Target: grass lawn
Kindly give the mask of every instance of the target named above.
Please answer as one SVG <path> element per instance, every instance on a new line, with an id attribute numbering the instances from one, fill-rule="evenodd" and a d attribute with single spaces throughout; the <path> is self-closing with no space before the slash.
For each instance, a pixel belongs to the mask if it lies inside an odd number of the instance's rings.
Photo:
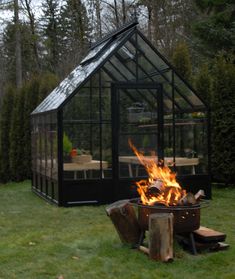
<path id="1" fill-rule="evenodd" d="M 211 278 L 235 279 L 235 189 L 214 189 L 210 207 L 202 210 L 202 224 L 227 233 L 226 242 L 231 245 L 230 250 L 213 253 L 206 253 L 195 256 L 189 254 L 176 245 L 174 262 L 167 264 L 151 261 L 142 253 L 122 246 L 111 222 L 105 213 L 104 206 L 85 206 L 70 208 L 59 208 L 49 204 L 32 193 L 29 182 L 19 183 L 14 183 L 0 186 L 0 279 L 12 279 L 57 278 L 61 275 L 66 279 L 83 278 L 87 279 L 98 278 L 119 278 L 126 279 L 149 278 L 154 279 L 159 278 L 201 279 Z"/>

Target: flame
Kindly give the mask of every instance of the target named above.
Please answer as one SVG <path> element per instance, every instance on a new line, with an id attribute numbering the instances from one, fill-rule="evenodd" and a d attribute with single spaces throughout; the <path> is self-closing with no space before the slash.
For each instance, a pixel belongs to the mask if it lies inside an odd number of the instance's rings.
<path id="1" fill-rule="evenodd" d="M 146 205 L 152 205 L 156 203 L 160 203 L 168 206 L 172 206 L 177 205 L 180 199 L 186 195 L 186 191 L 182 189 L 176 179 L 176 173 L 172 172 L 170 168 L 164 165 L 162 161 L 157 164 L 157 156 L 146 157 L 140 152 L 139 152 L 129 139 L 129 144 L 131 148 L 135 154 L 138 158 L 140 162 L 145 168 L 149 176 L 147 180 L 141 180 L 136 183 L 138 192 L 141 198 L 142 203 Z"/>

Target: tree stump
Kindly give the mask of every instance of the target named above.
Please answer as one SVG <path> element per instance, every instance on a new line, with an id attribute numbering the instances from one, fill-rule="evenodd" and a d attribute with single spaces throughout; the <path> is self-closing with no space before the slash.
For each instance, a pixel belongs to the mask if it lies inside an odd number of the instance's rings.
<path id="1" fill-rule="evenodd" d="M 129 200 L 122 200 L 114 203 L 110 205 L 106 208 L 106 212 L 107 214 L 110 218 L 115 227 L 122 242 L 126 244 L 130 244 L 135 245 L 139 242 L 140 236 L 141 231 L 137 219 L 135 211 L 133 207 L 129 202 Z"/>
<path id="2" fill-rule="evenodd" d="M 159 260 L 165 262 L 172 261 L 173 259 L 173 214 L 171 213 L 154 213 L 156 214 L 151 214 L 149 217 L 149 257 L 154 260 Z"/>

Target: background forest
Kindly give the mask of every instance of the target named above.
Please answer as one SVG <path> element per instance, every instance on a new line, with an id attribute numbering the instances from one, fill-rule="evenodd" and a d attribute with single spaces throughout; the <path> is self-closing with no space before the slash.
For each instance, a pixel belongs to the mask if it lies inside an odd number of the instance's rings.
<path id="1" fill-rule="evenodd" d="M 1 22 L 0 41 L 0 182 L 19 181 L 29 178 L 31 174 L 30 113 L 45 97 L 82 59 L 92 43 L 112 30 L 121 26 L 135 17 L 138 18 L 140 29 L 160 52 L 173 64 L 180 74 L 194 86 L 198 93 L 210 106 L 212 116 L 211 123 L 212 175 L 214 181 L 230 184 L 235 181 L 235 152 L 234 148 L 235 126 L 235 5 L 233 0 L 66 0 L 43 0 L 39 1 L 27 0 L 0 0 L 0 18 Z"/>

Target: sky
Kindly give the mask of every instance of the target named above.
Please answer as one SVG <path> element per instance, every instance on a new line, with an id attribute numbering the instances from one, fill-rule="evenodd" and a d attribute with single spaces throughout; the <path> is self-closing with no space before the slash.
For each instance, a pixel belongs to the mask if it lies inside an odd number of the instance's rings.
<path id="1" fill-rule="evenodd" d="M 6 11 L 2 10 L 4 9 L 0 9 L 0 26 L 1 30 L 3 29 L 7 22 L 12 21 L 14 15 L 13 11 L 8 10 Z M 42 13 L 41 8 L 41 0 L 31 0 L 33 10 L 36 17 L 37 18 L 39 18 L 40 17 Z M 19 15 L 20 19 L 24 19 L 25 17 L 24 13 L 22 12 L 21 11 Z M 4 0 L 0 0 L 0 4 L 2 2 L 4 2 Z M 5 0 L 8 1 L 10 0 Z M 20 0 L 19 1 L 20 3 Z M 62 0 L 61 1 L 62 3 Z"/>

